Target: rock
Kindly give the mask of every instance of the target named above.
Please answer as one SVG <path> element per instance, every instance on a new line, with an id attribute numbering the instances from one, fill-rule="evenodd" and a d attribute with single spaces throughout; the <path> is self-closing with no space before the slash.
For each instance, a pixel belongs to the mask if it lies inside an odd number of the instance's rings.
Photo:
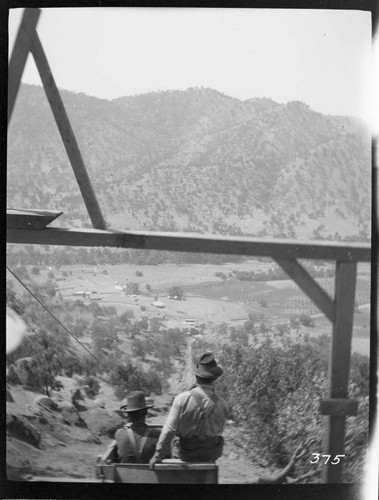
<path id="1" fill-rule="evenodd" d="M 109 413 L 106 409 L 98 407 L 99 408 L 93 408 L 87 411 L 84 416 L 85 419 L 89 428 L 93 434 L 102 435 L 113 438 L 115 432 L 118 428 L 122 427 L 125 423 L 125 419 L 121 417 L 121 416 L 114 412 Z"/>
<path id="2" fill-rule="evenodd" d="M 9 482 L 10 481 L 24 481 L 22 482 L 28 481 L 29 477 L 29 475 L 25 475 L 24 471 L 22 467 L 18 468 L 7 463 L 6 466 L 6 476 Z"/>
<path id="3" fill-rule="evenodd" d="M 95 435 L 91 433 L 90 434 L 86 440 L 88 442 L 98 444 L 102 444 L 102 441 Z"/>
<path id="4" fill-rule="evenodd" d="M 87 424 L 81 417 L 76 409 L 72 403 L 67 402 L 63 402 L 58 405 L 58 408 L 61 413 L 63 421 L 69 425 L 74 425 L 78 427 L 87 428 Z"/>
<path id="5" fill-rule="evenodd" d="M 39 384 L 38 376 L 36 370 L 37 364 L 33 358 L 29 357 L 19 358 L 15 363 L 10 366 L 9 371 L 9 380 L 11 383 L 18 384 L 33 386 L 38 386 Z"/>
<path id="6" fill-rule="evenodd" d="M 99 407 L 101 408 L 105 408 L 106 406 L 105 401 L 99 399 L 95 399 L 93 403 L 93 408 Z"/>
<path id="7" fill-rule="evenodd" d="M 43 396 L 39 396 L 34 399 L 33 404 L 37 405 L 41 405 L 46 407 L 52 410 L 57 410 L 58 408 L 58 406 L 56 402 L 50 397 L 42 395 Z"/>
<path id="8" fill-rule="evenodd" d="M 9 402 L 14 402 L 14 399 L 11 393 L 7 388 L 6 391 L 6 401 Z"/>
<path id="9" fill-rule="evenodd" d="M 9 434 L 18 439 L 27 442 L 33 446 L 38 448 L 41 440 L 41 435 L 35 426 L 29 423 L 25 418 L 14 415 L 7 415 L 6 424 L 7 430 Z"/>

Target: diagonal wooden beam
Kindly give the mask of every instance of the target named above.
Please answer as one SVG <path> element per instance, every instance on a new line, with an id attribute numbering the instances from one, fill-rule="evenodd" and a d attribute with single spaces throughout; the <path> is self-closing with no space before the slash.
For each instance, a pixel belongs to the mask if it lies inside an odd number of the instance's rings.
<path id="1" fill-rule="evenodd" d="M 21 82 L 22 75 L 24 70 L 29 52 L 36 32 L 35 29 L 37 25 L 41 11 L 38 9 L 31 9 L 29 8 L 24 10 L 23 16 L 21 22 L 15 41 L 10 60 L 8 70 L 8 125 L 9 125 L 17 96 Z"/>
<path id="2" fill-rule="evenodd" d="M 86 168 L 77 142 L 62 100 L 47 59 L 44 50 L 37 33 L 35 32 L 31 51 L 41 78 L 45 92 L 51 108 L 77 181 L 94 228 L 99 229 L 107 229 L 106 223 L 97 200 L 95 193 Z"/>
<path id="3" fill-rule="evenodd" d="M 278 259 L 274 258 L 276 262 L 301 289 L 319 308 L 327 317 L 333 323 L 335 316 L 335 309 L 333 300 L 331 298 L 305 269 L 301 265 L 296 259 L 290 260 Z"/>

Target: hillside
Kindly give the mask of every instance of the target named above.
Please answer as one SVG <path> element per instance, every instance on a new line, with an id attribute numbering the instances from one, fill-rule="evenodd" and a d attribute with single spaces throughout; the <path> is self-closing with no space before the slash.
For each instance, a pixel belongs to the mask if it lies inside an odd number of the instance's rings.
<path id="1" fill-rule="evenodd" d="M 168 91 L 125 97 L 110 101 L 64 91 L 62 96 L 103 212 L 111 227 L 121 229 L 177 230 L 286 237 L 337 238 L 354 237 L 364 239 L 370 237 L 371 189 L 370 136 L 358 121 L 352 118 L 321 115 L 299 101 L 281 105 L 267 98 L 241 101 L 210 89 L 191 88 L 185 91 Z M 8 135 L 8 207 L 64 210 L 61 223 L 81 227 L 90 221 L 42 88 L 24 84 L 20 91 Z"/>

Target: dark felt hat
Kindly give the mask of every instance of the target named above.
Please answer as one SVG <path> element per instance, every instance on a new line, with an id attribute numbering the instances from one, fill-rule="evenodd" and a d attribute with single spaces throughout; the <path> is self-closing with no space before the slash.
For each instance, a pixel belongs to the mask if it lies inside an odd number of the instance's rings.
<path id="1" fill-rule="evenodd" d="M 154 405 L 150 403 L 147 404 L 146 402 L 144 393 L 141 391 L 132 391 L 127 397 L 127 404 L 122 405 L 120 408 L 121 411 L 126 412 L 132 412 L 153 407 Z"/>
<path id="2" fill-rule="evenodd" d="M 194 371 L 194 374 L 202 378 L 207 378 L 211 379 L 211 378 L 215 379 L 221 376 L 223 373 L 222 367 L 218 366 L 213 354 L 210 352 L 206 352 L 200 356 L 199 360 L 196 364 Z"/>

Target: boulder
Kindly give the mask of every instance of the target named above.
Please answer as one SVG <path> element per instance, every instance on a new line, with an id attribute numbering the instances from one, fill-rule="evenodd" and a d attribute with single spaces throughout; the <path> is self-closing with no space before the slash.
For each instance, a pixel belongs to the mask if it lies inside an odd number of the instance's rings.
<path id="1" fill-rule="evenodd" d="M 10 367 L 9 372 L 10 382 L 15 383 L 19 383 L 23 385 L 38 386 L 39 384 L 38 376 L 36 370 L 37 364 L 33 358 L 29 357 L 20 358 Z"/>
<path id="2" fill-rule="evenodd" d="M 41 435 L 37 428 L 31 424 L 23 417 L 18 416 L 14 415 L 7 415 L 6 422 L 7 431 L 8 431 L 10 435 L 20 440 L 27 442 L 33 446 L 38 448 L 41 440 Z"/>
<path id="3" fill-rule="evenodd" d="M 14 402 L 14 399 L 11 393 L 7 388 L 6 391 L 6 401 L 9 402 Z"/>
<path id="4" fill-rule="evenodd" d="M 93 408 L 87 411 L 83 415 L 91 432 L 98 435 L 103 435 L 108 437 L 113 438 L 115 432 L 118 428 L 122 427 L 125 423 L 125 419 L 121 417 L 121 416 L 114 412 L 108 412 L 106 409 L 99 407 Z"/>
<path id="5" fill-rule="evenodd" d="M 99 407 L 101 408 L 105 408 L 106 406 L 106 405 L 105 401 L 97 398 L 93 401 L 93 408 Z"/>
<path id="6" fill-rule="evenodd" d="M 56 410 L 58 409 L 58 405 L 57 404 L 52 398 L 47 396 L 42 395 L 37 397 L 36 397 L 33 402 L 36 405 L 38 405 L 46 407 L 52 410 Z"/>
<path id="7" fill-rule="evenodd" d="M 78 427 L 87 428 L 86 422 L 82 419 L 77 410 L 72 403 L 66 402 L 61 402 L 58 406 L 58 408 L 61 413 L 63 421 L 69 425 L 74 425 Z"/>

